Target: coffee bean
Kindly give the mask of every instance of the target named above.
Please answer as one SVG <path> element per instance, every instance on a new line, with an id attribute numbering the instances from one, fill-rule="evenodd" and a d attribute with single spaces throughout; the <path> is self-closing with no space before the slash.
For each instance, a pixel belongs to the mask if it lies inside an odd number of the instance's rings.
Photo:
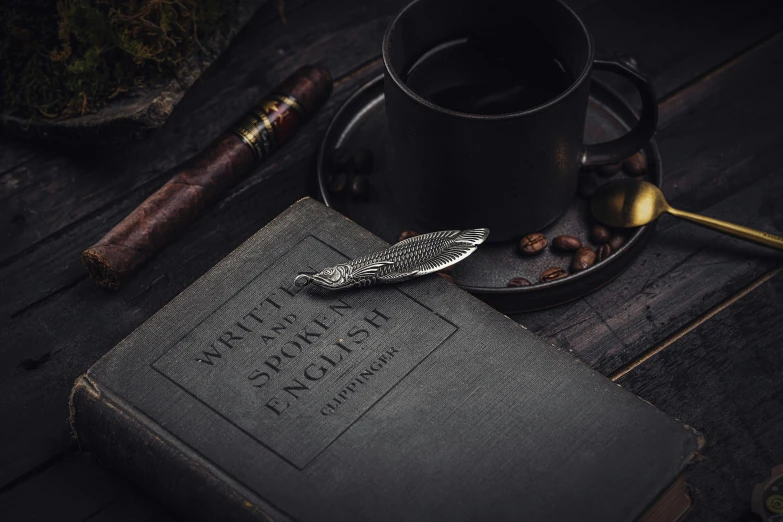
<path id="1" fill-rule="evenodd" d="M 600 262 L 604 260 L 610 256 L 612 252 L 610 245 L 605 243 L 596 248 L 595 252 L 597 261 Z"/>
<path id="2" fill-rule="evenodd" d="M 348 175 L 344 172 L 339 172 L 333 176 L 329 184 L 329 191 L 333 193 L 338 194 L 344 192 L 348 184 Z"/>
<path id="3" fill-rule="evenodd" d="M 638 152 L 624 161 L 622 165 L 626 173 L 635 177 L 642 176 L 647 170 L 647 161 L 644 155 Z"/>
<path id="4" fill-rule="evenodd" d="M 590 267 L 595 263 L 596 257 L 596 253 L 591 249 L 587 247 L 581 247 L 574 254 L 571 265 L 571 270 L 574 272 L 580 272 Z"/>
<path id="5" fill-rule="evenodd" d="M 555 250 L 562 251 L 574 251 L 580 248 L 582 245 L 581 241 L 577 238 L 572 236 L 565 235 L 561 235 L 554 238 L 552 242 L 552 246 Z"/>
<path id="6" fill-rule="evenodd" d="M 593 176 L 589 174 L 582 174 L 578 190 L 580 196 L 585 199 L 590 199 L 597 191 L 600 185 L 597 179 Z"/>
<path id="7" fill-rule="evenodd" d="M 399 237 L 398 242 L 413 237 L 417 236 L 420 234 L 418 232 L 410 230 L 404 230 Z"/>
<path id="8" fill-rule="evenodd" d="M 441 272 L 436 273 L 441 277 L 452 283 L 456 282 L 455 281 L 453 277 L 449 274 Z"/>
<path id="9" fill-rule="evenodd" d="M 362 148 L 355 153 L 353 159 L 353 163 L 358 174 L 368 175 L 373 171 L 374 159 L 372 153 L 368 149 Z"/>
<path id="10" fill-rule="evenodd" d="M 533 233 L 525 236 L 519 241 L 519 249 L 522 254 L 527 255 L 534 255 L 543 251 L 548 244 L 548 242 L 543 234 L 537 233 Z"/>
<path id="11" fill-rule="evenodd" d="M 620 234 L 615 234 L 609 239 L 608 243 L 611 248 L 612 252 L 616 252 L 618 250 L 624 245 L 626 240 L 624 236 Z"/>
<path id="12" fill-rule="evenodd" d="M 532 283 L 528 279 L 521 277 L 516 277 L 509 280 L 506 286 L 515 288 L 518 287 L 530 286 Z"/>
<path id="13" fill-rule="evenodd" d="M 605 243 L 609 240 L 611 236 L 611 232 L 608 228 L 601 224 L 595 223 L 591 228 L 591 233 L 590 237 L 592 242 L 599 244 Z"/>
<path id="14" fill-rule="evenodd" d="M 368 194 L 368 185 L 367 178 L 362 175 L 356 175 L 353 179 L 351 186 L 351 191 L 354 197 L 361 199 L 365 198 Z"/>
<path id="15" fill-rule="evenodd" d="M 552 267 L 545 270 L 541 273 L 539 277 L 541 282 L 547 282 L 556 280 L 566 276 L 567 272 L 563 269 L 559 267 Z"/>
<path id="16" fill-rule="evenodd" d="M 617 163 L 615 164 L 603 165 L 598 168 L 598 172 L 601 176 L 606 177 L 610 177 L 618 173 L 622 169 L 623 163 Z"/>
<path id="17" fill-rule="evenodd" d="M 346 171 L 352 171 L 353 167 L 353 157 L 349 151 L 341 147 L 337 147 L 332 153 L 330 160 L 331 165 L 337 170 Z"/>

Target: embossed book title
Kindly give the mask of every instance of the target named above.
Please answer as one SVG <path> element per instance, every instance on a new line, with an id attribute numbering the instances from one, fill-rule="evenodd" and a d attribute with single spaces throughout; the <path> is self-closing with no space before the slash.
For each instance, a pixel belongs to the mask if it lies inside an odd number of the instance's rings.
<path id="1" fill-rule="evenodd" d="M 280 257 L 271 267 L 259 274 L 224 304 L 206 317 L 199 325 L 153 363 L 154 369 L 252 438 L 297 468 L 303 469 L 378 402 L 458 329 L 454 324 L 399 288 L 386 286 L 370 290 L 327 293 L 310 287 L 298 288 L 292 282 L 298 271 L 315 271 L 346 259 L 344 255 L 313 236 L 309 236 Z M 310 435 L 306 438 L 296 437 L 303 429 Z"/>

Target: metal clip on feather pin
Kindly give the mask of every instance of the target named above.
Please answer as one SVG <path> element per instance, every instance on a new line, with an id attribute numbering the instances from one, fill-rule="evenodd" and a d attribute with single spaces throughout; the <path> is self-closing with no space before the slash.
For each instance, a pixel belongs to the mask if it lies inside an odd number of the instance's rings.
<path id="1" fill-rule="evenodd" d="M 413 278 L 442 270 L 464 259 L 475 251 L 478 246 L 486 240 L 489 234 L 489 229 L 473 229 L 463 231 L 453 230 L 428 233 L 406 239 L 384 250 L 327 268 L 315 274 L 299 274 L 295 279 L 295 285 L 302 287 L 312 283 L 324 288 L 335 290 L 369 286 L 378 283 L 399 283 Z"/>

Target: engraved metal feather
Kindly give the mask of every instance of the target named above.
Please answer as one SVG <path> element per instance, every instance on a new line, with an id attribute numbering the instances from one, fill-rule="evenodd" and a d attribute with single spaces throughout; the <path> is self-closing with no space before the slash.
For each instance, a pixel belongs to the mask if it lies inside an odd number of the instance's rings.
<path id="1" fill-rule="evenodd" d="M 463 231 L 453 230 L 428 233 L 406 239 L 384 250 L 327 268 L 316 274 L 299 274 L 295 279 L 296 286 L 304 286 L 310 283 L 329 289 L 344 289 L 367 286 L 378 283 L 397 283 L 419 276 L 442 270 L 462 260 L 475 251 L 478 246 L 485 241 L 489 234 L 489 229 L 472 229 Z"/>

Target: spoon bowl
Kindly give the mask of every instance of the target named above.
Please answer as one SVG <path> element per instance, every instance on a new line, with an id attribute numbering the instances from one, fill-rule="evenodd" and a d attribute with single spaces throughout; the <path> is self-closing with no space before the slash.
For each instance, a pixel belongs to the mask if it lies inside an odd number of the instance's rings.
<path id="1" fill-rule="evenodd" d="M 623 228 L 643 226 L 655 220 L 664 212 L 679 218 L 687 220 L 704 227 L 719 231 L 741 239 L 779 250 L 783 250 L 783 238 L 775 234 L 760 231 L 708 217 L 672 208 L 668 203 L 659 188 L 649 182 L 632 179 L 624 179 L 609 182 L 591 199 L 591 209 L 594 216 L 600 221 L 610 226 Z"/>
<path id="2" fill-rule="evenodd" d="M 668 211 L 669 207 L 660 189 L 649 182 L 630 179 L 623 179 L 606 184 L 595 196 L 591 201 L 591 209 L 593 214 L 597 219 L 610 226 L 623 228 L 643 226 L 655 220 L 663 213 Z"/>

